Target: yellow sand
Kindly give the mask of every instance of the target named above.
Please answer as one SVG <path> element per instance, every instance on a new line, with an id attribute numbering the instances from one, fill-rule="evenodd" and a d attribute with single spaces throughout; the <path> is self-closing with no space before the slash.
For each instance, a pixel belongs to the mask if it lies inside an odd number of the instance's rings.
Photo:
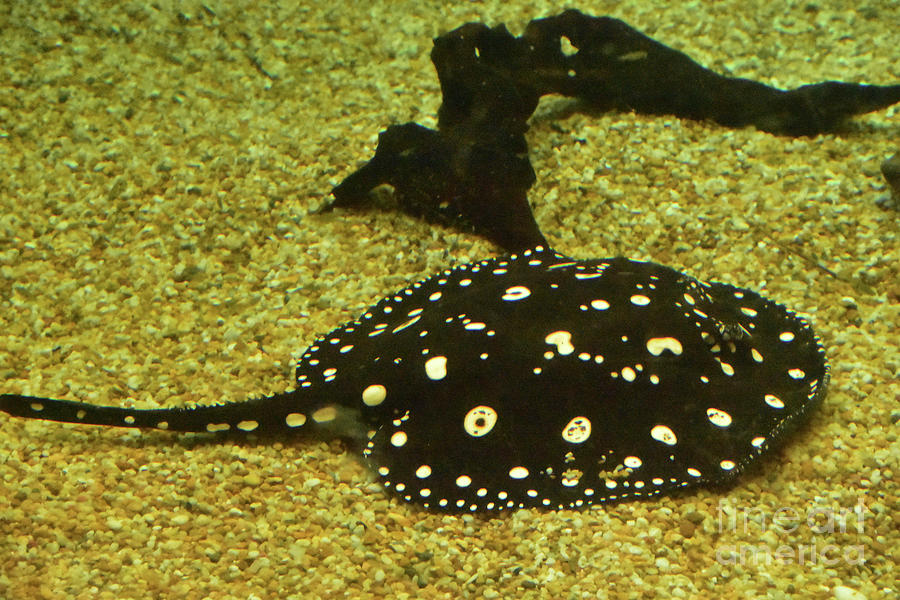
<path id="1" fill-rule="evenodd" d="M 583 258 L 627 254 L 762 291 L 811 317 L 834 364 L 830 394 L 809 427 L 730 490 L 600 508 L 585 513 L 520 511 L 502 518 L 440 516 L 388 499 L 341 444 L 209 444 L 199 438 L 0 419 L 0 599 L 623 598 L 876 598 L 890 596 L 898 553 L 897 434 L 900 361 L 900 217 L 876 204 L 888 194 L 877 166 L 898 149 L 898 108 L 859 118 L 844 133 L 797 140 L 666 117 L 570 114 L 565 99 L 543 100 L 528 137 L 538 180 L 530 195 L 540 226 L 558 250 Z M 507 24 L 516 35 L 530 18 L 559 13 L 563 6 L 547 2 L 357 2 L 329 3 L 105 2 L 8 2 L 0 28 L 0 390 L 150 408 L 235 399 L 289 388 L 292 360 L 315 335 L 345 322 L 383 294 L 455 262 L 489 256 L 496 250 L 483 240 L 383 212 L 315 214 L 334 185 L 372 155 L 377 133 L 389 124 L 414 120 L 433 127 L 440 91 L 428 55 L 433 37 L 472 19 Z M 585 12 L 614 15 L 720 71 L 785 87 L 831 79 L 887 84 L 900 81 L 900 3 L 724 1 L 675 3 L 646 1 L 584 3 Z"/>

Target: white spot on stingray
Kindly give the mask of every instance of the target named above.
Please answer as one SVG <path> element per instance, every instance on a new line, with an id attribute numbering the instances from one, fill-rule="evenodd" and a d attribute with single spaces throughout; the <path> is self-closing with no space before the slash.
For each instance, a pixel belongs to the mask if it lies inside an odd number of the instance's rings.
<path id="1" fill-rule="evenodd" d="M 609 309 L 611 305 L 607 301 L 600 299 L 596 299 L 590 302 L 591 307 L 595 309 L 600 311 Z"/>
<path id="2" fill-rule="evenodd" d="M 337 417 L 337 410 L 335 406 L 324 406 L 314 411 L 311 416 L 316 423 L 324 423 L 332 421 Z"/>
<path id="3" fill-rule="evenodd" d="M 301 426 L 305 424 L 307 419 L 305 415 L 301 413 L 291 413 L 285 416 L 285 422 L 288 426 L 293 428 Z"/>
<path id="4" fill-rule="evenodd" d="M 206 425 L 206 430 L 213 433 L 223 431 L 228 431 L 230 428 L 230 424 L 226 423 L 220 423 L 218 424 L 214 423 L 210 423 Z"/>
<path id="5" fill-rule="evenodd" d="M 39 412 L 44 410 L 44 405 L 40 403 L 35 402 L 30 404 L 29 406 L 32 411 Z"/>
<path id="6" fill-rule="evenodd" d="M 591 279 L 600 277 L 603 275 L 603 271 L 598 272 L 590 273 L 576 273 L 575 276 L 576 279 L 581 280 Z"/>
<path id="7" fill-rule="evenodd" d="M 415 472 L 415 474 L 418 478 L 423 479 L 428 478 L 432 473 L 432 468 L 428 465 L 421 465 Z"/>
<path id="8" fill-rule="evenodd" d="M 719 464 L 722 469 L 728 471 L 734 469 L 736 465 L 733 461 L 729 460 L 722 460 Z"/>
<path id="9" fill-rule="evenodd" d="M 735 372 L 733 366 L 728 363 L 722 362 L 721 361 L 720 366 L 724 374 L 730 376 L 734 375 Z"/>
<path id="10" fill-rule="evenodd" d="M 435 356 L 426 361 L 425 366 L 426 375 L 432 380 L 439 380 L 444 378 L 447 374 L 446 366 L 447 364 L 447 359 L 443 356 Z"/>
<path id="11" fill-rule="evenodd" d="M 124 418 L 124 422 L 129 425 L 133 425 L 135 422 L 135 417 L 130 415 L 129 415 Z"/>
<path id="12" fill-rule="evenodd" d="M 751 441 L 751 445 L 757 448 L 759 448 L 765 443 L 766 439 L 765 437 L 760 436 L 753 438 Z"/>
<path id="13" fill-rule="evenodd" d="M 647 306 L 650 302 L 650 298 L 644 295 L 639 294 L 635 294 L 630 297 L 631 303 L 637 306 Z"/>
<path id="14" fill-rule="evenodd" d="M 423 488 L 419 491 L 419 495 L 424 498 L 425 497 L 429 497 L 431 493 L 431 490 L 427 488 Z"/>
<path id="15" fill-rule="evenodd" d="M 524 286 L 513 286 L 506 289 L 501 298 L 505 301 L 517 301 L 526 298 L 531 294 L 530 289 Z"/>
<path id="16" fill-rule="evenodd" d="M 254 420 L 245 420 L 240 422 L 235 426 L 240 430 L 248 432 L 255 430 L 259 427 L 259 423 Z"/>
<path id="17" fill-rule="evenodd" d="M 622 377 L 625 381 L 632 382 L 636 379 L 636 374 L 635 370 L 627 366 L 622 369 L 621 373 Z"/>
<path id="18" fill-rule="evenodd" d="M 576 416 L 567 423 L 562 432 L 562 436 L 565 441 L 575 444 L 584 442 L 588 439 L 591 433 L 591 421 L 586 417 L 580 416 Z"/>
<path id="19" fill-rule="evenodd" d="M 788 371 L 789 376 L 794 379 L 797 380 L 801 379 L 805 376 L 805 372 L 801 369 L 797 368 L 793 368 Z"/>
<path id="20" fill-rule="evenodd" d="M 522 466 L 512 467 L 509 472 L 509 476 L 514 479 L 523 479 L 528 477 L 529 473 L 528 469 Z"/>
<path id="21" fill-rule="evenodd" d="M 381 404 L 386 398 L 386 389 L 383 385 L 377 384 L 372 384 L 365 388 L 362 393 L 362 401 L 367 406 L 373 407 Z"/>
<path id="22" fill-rule="evenodd" d="M 784 331 L 786 332 L 782 332 L 779 336 L 779 340 L 783 342 L 789 342 L 793 341 L 795 338 L 795 334 L 789 331 Z"/>
<path id="23" fill-rule="evenodd" d="M 753 348 L 751 350 L 751 355 L 754 361 L 758 363 L 762 363 L 763 361 L 763 356 L 757 349 Z"/>
<path id="24" fill-rule="evenodd" d="M 394 328 L 391 333 L 397 333 L 408 327 L 409 327 L 419 321 L 421 317 L 418 314 L 410 319 Z"/>
<path id="25" fill-rule="evenodd" d="M 479 322 L 473 322 L 465 325 L 464 328 L 467 330 L 480 330 L 485 329 L 486 326 L 485 323 Z"/>
<path id="26" fill-rule="evenodd" d="M 674 446 L 677 442 L 677 438 L 674 432 L 668 427 L 664 425 L 656 425 L 651 430 L 651 437 L 656 440 L 667 445 Z"/>
<path id="27" fill-rule="evenodd" d="M 741 307 L 741 312 L 747 316 L 752 317 L 758 316 L 758 312 L 754 309 L 747 307 Z"/>
<path id="28" fill-rule="evenodd" d="M 767 404 L 773 408 L 780 409 L 784 408 L 785 406 L 784 402 L 776 396 L 771 394 L 766 394 L 764 399 Z"/>
<path id="29" fill-rule="evenodd" d="M 706 412 L 708 418 L 713 425 L 724 428 L 730 426 L 732 422 L 732 418 L 730 414 L 720 409 L 710 407 Z"/>
<path id="30" fill-rule="evenodd" d="M 693 477 L 701 477 L 701 473 L 698 469 L 691 467 L 687 469 L 687 473 Z"/>
<path id="31" fill-rule="evenodd" d="M 397 431 L 392 434 L 390 441 L 391 444 L 396 447 L 401 447 L 406 444 L 408 438 L 407 434 L 403 431 Z"/>
<path id="32" fill-rule="evenodd" d="M 556 263 L 547 267 L 548 270 L 551 270 L 565 268 L 576 265 L 577 263 L 573 261 L 567 261 L 560 263 Z"/>
<path id="33" fill-rule="evenodd" d="M 685 293 L 684 292 L 683 297 L 688 304 L 691 305 L 695 305 L 695 300 L 691 294 Z"/>
<path id="34" fill-rule="evenodd" d="M 574 351 L 574 347 L 571 342 L 571 332 L 561 330 L 550 333 L 545 338 L 545 343 L 556 346 L 557 352 L 561 355 L 566 355 L 570 354 Z"/>
<path id="35" fill-rule="evenodd" d="M 437 291 L 429 295 L 428 300 L 431 301 L 436 301 L 440 299 L 442 295 L 441 291 Z"/>
<path id="36" fill-rule="evenodd" d="M 653 356 L 660 356 L 666 349 L 675 355 L 681 355 L 683 351 L 683 347 L 679 340 L 673 337 L 655 337 L 649 339 L 646 344 L 647 349 Z"/>
<path id="37" fill-rule="evenodd" d="M 641 459 L 636 456 L 629 456 L 624 459 L 623 464 L 627 467 L 632 469 L 636 469 L 641 467 L 642 463 Z"/>
<path id="38" fill-rule="evenodd" d="M 459 281 L 459 285 L 462 287 L 466 287 L 469 286 L 472 282 L 472 280 L 468 278 Z"/>
<path id="39" fill-rule="evenodd" d="M 379 475 L 383 476 L 383 477 L 388 475 L 390 473 L 390 469 L 386 466 L 382 466 L 378 468 L 378 471 Z"/>
<path id="40" fill-rule="evenodd" d="M 339 350 L 340 353 L 346 353 L 350 351 L 354 346 L 351 344 L 341 347 Z"/>
<path id="41" fill-rule="evenodd" d="M 497 413 L 493 408 L 484 405 L 480 405 L 469 410 L 464 419 L 463 425 L 466 432 L 473 437 L 482 437 L 491 431 L 495 425 L 498 417 Z"/>
<path id="42" fill-rule="evenodd" d="M 464 488 L 472 484 L 472 479 L 466 475 L 461 475 L 455 479 L 456 486 Z"/>

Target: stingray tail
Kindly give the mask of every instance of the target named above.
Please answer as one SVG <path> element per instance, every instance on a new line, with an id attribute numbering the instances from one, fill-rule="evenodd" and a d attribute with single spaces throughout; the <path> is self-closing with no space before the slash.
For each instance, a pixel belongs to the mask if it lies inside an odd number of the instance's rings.
<path id="1" fill-rule="evenodd" d="M 16 417 L 82 424 L 165 430 L 179 432 L 199 432 L 218 433 L 222 432 L 272 434 L 297 433 L 310 430 L 333 437 L 357 438 L 364 433 L 360 431 L 359 414 L 345 407 L 333 404 L 315 405 L 300 402 L 297 391 L 231 403 L 187 408 L 140 409 L 93 405 L 81 402 L 11 394 L 0 394 L 0 410 Z"/>

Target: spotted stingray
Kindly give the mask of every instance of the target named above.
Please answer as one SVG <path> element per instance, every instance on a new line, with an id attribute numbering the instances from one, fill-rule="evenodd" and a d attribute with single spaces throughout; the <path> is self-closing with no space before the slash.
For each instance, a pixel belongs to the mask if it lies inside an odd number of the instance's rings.
<path id="1" fill-rule="evenodd" d="M 625 259 L 575 260 L 539 246 L 518 254 L 458 266 L 413 284 L 379 301 L 358 318 L 315 340 L 298 361 L 295 391 L 223 405 L 147 410 L 112 407 L 18 395 L 0 395 L 0 409 L 12 415 L 76 423 L 188 431 L 291 435 L 305 432 L 351 439 L 386 488 L 404 500 L 438 511 L 498 511 L 524 507 L 559 509 L 654 496 L 693 486 L 729 482 L 749 464 L 783 439 L 824 396 L 829 374 L 823 350 L 807 321 L 754 292 L 722 283 L 707 283 L 658 264 Z"/>

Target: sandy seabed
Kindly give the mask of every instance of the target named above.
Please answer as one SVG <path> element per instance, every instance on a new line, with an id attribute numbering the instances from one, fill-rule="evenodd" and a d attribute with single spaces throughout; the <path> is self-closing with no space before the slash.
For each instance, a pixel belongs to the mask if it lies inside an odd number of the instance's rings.
<path id="1" fill-rule="evenodd" d="M 857 118 L 838 134 L 796 139 L 662 116 L 573 114 L 566 99 L 547 98 L 533 119 L 528 141 L 538 180 L 530 194 L 537 220 L 556 249 L 579 258 L 626 254 L 760 291 L 813 319 L 833 366 L 830 392 L 809 426 L 732 488 L 572 512 L 519 511 L 498 518 L 431 514 L 388 497 L 340 443 L 212 444 L 200 438 L 0 419 L 0 599 L 556 598 L 883 598 L 896 593 L 900 532 L 897 480 L 900 383 L 900 214 L 888 207 L 879 162 L 898 150 L 898 107 Z M 379 130 L 410 119 L 433 127 L 441 93 L 428 56 L 432 38 L 470 20 L 507 24 L 517 35 L 531 18 L 559 13 L 563 7 L 546 2 L 367 2 L 307 3 L 45 2 L 15 2 L 0 23 L 0 386 L 4 391 L 146 408 L 232 400 L 289 388 L 293 361 L 312 338 L 350 319 L 383 294 L 450 265 L 496 253 L 484 240 L 386 212 L 318 212 L 334 185 L 372 155 Z M 720 72 L 788 87 L 830 79 L 886 84 L 900 81 L 900 3 L 722 1 L 676 3 L 643 1 L 581 3 L 584 13 L 613 15 Z"/>

